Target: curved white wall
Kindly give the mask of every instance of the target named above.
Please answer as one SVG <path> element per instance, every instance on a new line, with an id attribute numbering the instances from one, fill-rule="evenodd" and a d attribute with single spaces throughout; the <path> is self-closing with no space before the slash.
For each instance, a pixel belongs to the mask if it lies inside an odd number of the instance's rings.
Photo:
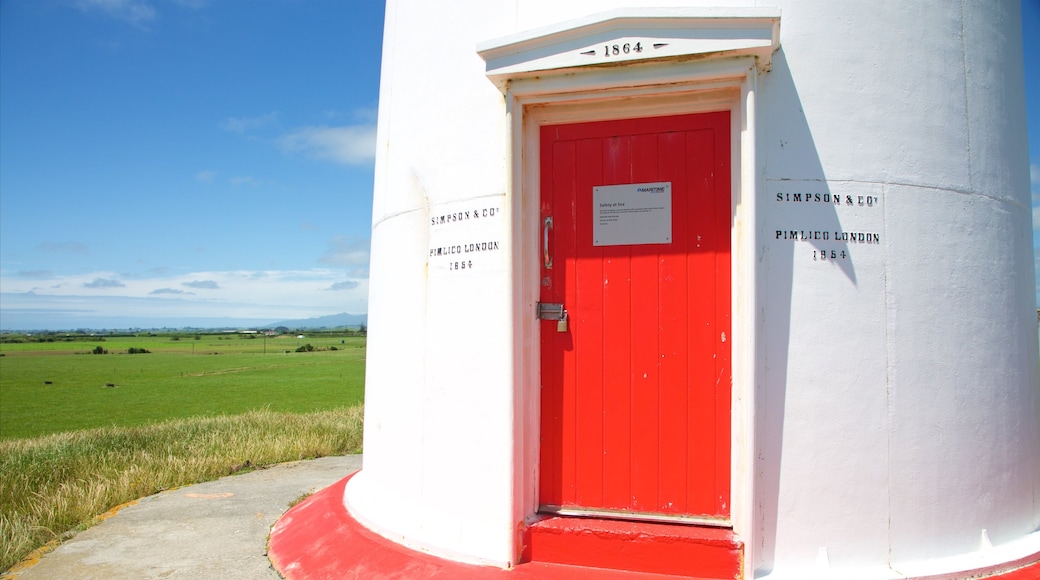
<path id="1" fill-rule="evenodd" d="M 756 99 L 757 243 L 754 252 L 758 297 L 753 358 L 757 383 L 745 388 L 755 404 L 752 529 L 744 532 L 759 570 L 797 577 L 809 568 L 880 577 L 933 573 L 996 562 L 1040 551 L 1040 401 L 1021 41 L 1017 2 L 879 1 L 868 3 L 792 0 L 770 3 L 781 8 L 780 45 L 769 72 L 758 74 Z M 519 204 L 508 195 L 513 179 L 506 100 L 486 76 L 477 43 L 622 6 L 691 5 L 658 0 L 506 1 L 456 0 L 449 10 L 440 3 L 388 0 L 384 45 L 373 227 L 364 468 L 347 486 L 346 504 L 360 520 L 391 539 L 455 558 L 504 565 L 513 562 L 520 507 L 531 503 L 516 484 L 521 434 L 534 422 L 516 408 L 518 349 L 524 349 L 512 312 L 523 253 Z M 475 264 L 464 271 L 450 269 L 456 257 L 435 252 L 471 241 L 498 245 L 457 255 Z M 851 205 L 788 201 L 795 192 L 853 200 Z M 829 240 L 794 241 L 776 232 L 827 231 Z M 877 243 L 838 243 L 834 232 L 862 232 Z M 752 6 L 760 3 L 708 1 L 707 6 Z M 834 250 L 846 258 L 820 260 Z"/>

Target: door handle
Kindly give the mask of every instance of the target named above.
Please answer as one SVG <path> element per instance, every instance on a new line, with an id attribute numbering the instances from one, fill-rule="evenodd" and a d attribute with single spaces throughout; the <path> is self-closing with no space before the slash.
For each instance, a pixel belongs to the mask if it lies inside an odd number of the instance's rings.
<path id="1" fill-rule="evenodd" d="M 545 218 L 543 225 L 543 261 L 545 270 L 552 269 L 553 261 L 549 248 L 549 231 L 553 226 L 553 218 L 549 216 Z"/>

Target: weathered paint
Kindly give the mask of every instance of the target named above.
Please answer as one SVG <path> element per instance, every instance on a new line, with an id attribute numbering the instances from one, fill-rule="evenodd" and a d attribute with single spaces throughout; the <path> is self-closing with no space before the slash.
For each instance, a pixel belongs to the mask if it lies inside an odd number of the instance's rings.
<path id="1" fill-rule="evenodd" d="M 538 508 L 539 344 L 535 305 L 541 285 L 538 126 L 721 110 L 731 114 L 732 385 L 730 507 L 734 535 L 745 547 L 746 569 L 770 577 L 925 577 L 1001 568 L 1040 552 L 1040 405 L 1022 60 L 1018 1 L 841 2 L 780 0 L 765 9 L 752 0 L 542 0 L 426 2 L 389 0 L 387 9 L 374 202 L 364 470 L 347 485 L 345 501 L 357 519 L 388 539 L 451 558 L 500 566 L 515 564 L 521 549 L 516 523 L 532 522 Z M 652 34 L 666 35 L 677 52 L 659 60 L 580 64 L 583 50 Z M 471 240 L 499 242 L 498 250 L 467 255 L 477 268 L 450 270 L 456 259 L 429 253 Z M 434 218 L 489 208 L 499 210 L 492 220 L 433 224 Z M 628 8 L 603 19 L 596 14 L 623 6 Z"/>

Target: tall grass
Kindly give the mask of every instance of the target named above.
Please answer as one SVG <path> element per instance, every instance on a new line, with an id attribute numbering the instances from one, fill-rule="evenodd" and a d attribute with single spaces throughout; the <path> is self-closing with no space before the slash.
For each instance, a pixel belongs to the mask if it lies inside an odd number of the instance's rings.
<path id="1" fill-rule="evenodd" d="M 255 411 L 240 415 L 174 420 L 143 427 L 110 427 L 62 433 L 35 438 L 0 441 L 0 570 L 7 570 L 36 548 L 90 524 L 95 517 L 120 504 L 173 487 L 210 480 L 253 467 L 260 468 L 280 462 L 362 451 L 362 406 L 334 410 L 302 414 Z"/>

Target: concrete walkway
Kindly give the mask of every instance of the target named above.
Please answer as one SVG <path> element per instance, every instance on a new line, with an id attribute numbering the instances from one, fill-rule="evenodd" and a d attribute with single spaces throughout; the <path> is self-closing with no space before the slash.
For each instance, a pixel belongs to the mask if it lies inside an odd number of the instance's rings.
<path id="1" fill-rule="evenodd" d="M 116 515 L 78 534 L 30 566 L 4 575 L 4 579 L 124 579 L 217 578 L 231 580 L 279 579 L 266 556 L 267 541 L 271 526 L 288 509 L 289 503 L 341 480 L 361 467 L 361 455 L 352 455 L 280 464 L 270 468 L 176 489 L 144 498 L 119 510 Z"/>

